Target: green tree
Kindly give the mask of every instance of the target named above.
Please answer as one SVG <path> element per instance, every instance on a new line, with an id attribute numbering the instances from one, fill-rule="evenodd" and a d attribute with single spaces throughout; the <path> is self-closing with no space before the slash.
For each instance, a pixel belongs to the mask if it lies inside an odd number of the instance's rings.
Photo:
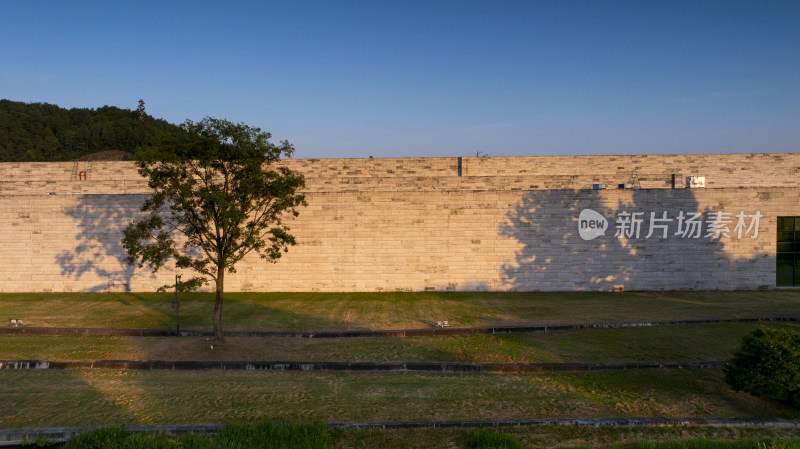
<path id="1" fill-rule="evenodd" d="M 778 399 L 800 408 L 800 331 L 793 329 L 767 328 L 760 327 L 742 339 L 741 345 L 732 359 L 724 368 L 725 380 L 733 389 L 747 392 L 754 395 Z"/>
<path id="2" fill-rule="evenodd" d="M 269 142 L 270 134 L 246 125 L 208 117 L 197 123 L 187 120 L 182 126 L 184 134 L 169 139 L 137 154 L 139 173 L 148 179 L 154 194 L 143 206 L 144 218 L 128 224 L 122 242 L 130 264 L 147 265 L 155 271 L 172 259 L 177 269 L 191 269 L 199 275 L 182 284 L 185 289 L 195 289 L 211 280 L 215 285 L 216 297 L 213 320 L 215 338 L 222 341 L 222 314 L 225 273 L 235 272 L 235 266 L 245 255 L 254 252 L 267 262 L 274 262 L 296 241 L 283 221 L 288 216 L 298 216 L 298 207 L 306 205 L 304 195 L 298 191 L 304 186 L 304 177 L 284 167 L 274 167 L 282 155 L 289 157 L 295 148 L 286 140 L 276 145 Z"/>

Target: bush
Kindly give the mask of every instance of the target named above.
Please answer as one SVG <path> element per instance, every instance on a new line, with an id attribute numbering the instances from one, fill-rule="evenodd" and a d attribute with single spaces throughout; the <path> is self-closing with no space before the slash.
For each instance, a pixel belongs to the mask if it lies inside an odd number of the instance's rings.
<path id="1" fill-rule="evenodd" d="M 792 329 L 766 328 L 760 327 L 742 339 L 742 343 L 732 359 L 724 368 L 725 380 L 734 390 L 746 392 L 758 396 L 781 400 L 800 408 L 800 331 Z"/>

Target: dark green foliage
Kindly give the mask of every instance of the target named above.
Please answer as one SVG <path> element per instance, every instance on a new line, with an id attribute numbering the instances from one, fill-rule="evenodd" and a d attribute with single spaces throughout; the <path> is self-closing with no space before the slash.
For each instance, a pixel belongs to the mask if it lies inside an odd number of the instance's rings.
<path id="1" fill-rule="evenodd" d="M 768 328 L 760 327 L 743 338 L 741 345 L 730 362 L 724 368 L 725 380 L 733 389 L 747 392 L 757 396 L 781 400 L 800 408 L 800 331 L 786 328 Z"/>
<path id="2" fill-rule="evenodd" d="M 119 428 L 109 428 L 74 436 L 62 447 L 66 449 L 225 449 L 329 449 L 327 428 L 320 424 L 288 424 L 267 422 L 253 425 L 230 424 L 224 427 L 218 435 L 212 436 L 186 435 L 175 438 L 169 438 L 139 433 L 131 433 Z"/>
<path id="3" fill-rule="evenodd" d="M 322 424 L 281 424 L 263 423 L 250 426 L 236 424 L 226 426 L 217 436 L 184 435 L 177 438 L 131 433 L 118 428 L 102 429 L 94 432 L 76 435 L 61 448 L 68 449 L 97 449 L 104 448 L 133 449 L 225 449 L 240 448 L 271 449 L 275 448 L 296 449 L 326 449 L 332 447 L 332 437 Z M 691 439 L 655 443 L 646 441 L 621 445 L 603 446 L 594 445 L 585 447 L 605 447 L 609 449 L 800 449 L 800 440 L 777 441 L 773 440 L 752 440 L 720 441 L 701 439 Z M 512 436 L 503 432 L 491 432 L 481 429 L 469 433 L 464 447 L 471 449 L 520 449 L 525 448 Z"/>
<path id="4" fill-rule="evenodd" d="M 141 147 L 146 147 L 157 140 L 181 134 L 180 128 L 163 120 L 158 120 L 146 115 L 144 120 L 140 122 L 138 112 L 107 106 L 96 109 L 66 109 L 46 103 L 25 103 L 6 100 L 0 100 L 0 162 L 31 161 L 64 161 L 77 159 L 85 155 L 102 151 L 114 150 L 132 153 Z"/>
<path id="5" fill-rule="evenodd" d="M 275 424 L 267 422 L 253 425 L 231 424 L 226 425 L 216 438 L 217 447 L 232 448 L 248 448 L 281 449 L 285 448 L 324 449 L 329 447 L 327 430 L 322 424 Z"/>
<path id="6" fill-rule="evenodd" d="M 110 448 L 119 449 L 141 449 L 179 448 L 191 447 L 180 444 L 178 440 L 172 440 L 158 439 L 152 436 L 144 434 L 126 432 L 121 428 L 116 427 L 100 429 L 94 432 L 79 434 L 72 437 L 64 446 L 65 449 L 106 449 Z"/>
<path id="7" fill-rule="evenodd" d="M 181 125 L 184 133 L 160 141 L 151 148 L 137 153 L 139 173 L 148 180 L 154 195 L 144 203 L 142 210 L 146 215 L 140 220 L 129 224 L 123 233 L 122 245 L 127 252 L 129 264 L 147 265 L 155 272 L 171 259 L 178 270 L 190 269 L 200 276 L 184 281 L 184 287 L 198 287 L 210 279 L 215 282 L 216 302 L 213 320 L 216 339 L 222 339 L 221 316 L 225 272 L 235 272 L 235 265 L 251 251 L 268 262 L 275 262 L 295 241 L 283 219 L 298 215 L 298 208 L 306 204 L 303 194 L 298 192 L 304 185 L 304 177 L 284 167 L 274 167 L 282 155 L 290 157 L 294 149 L 287 140 L 276 146 L 269 141 L 271 135 L 256 128 L 208 117 L 199 123 L 188 121 Z"/>
<path id="8" fill-rule="evenodd" d="M 613 445 L 606 449 L 796 449 L 800 448 L 800 441 L 796 440 L 786 441 L 777 441 L 769 440 L 755 441 L 749 440 L 727 441 L 715 441 L 700 439 L 693 440 L 679 440 L 668 442 L 655 443 L 651 442 L 640 442 L 622 445 Z"/>
<path id="9" fill-rule="evenodd" d="M 470 433 L 466 443 L 466 446 L 471 449 L 524 449 L 524 447 L 511 435 L 501 431 L 495 432 L 490 432 L 483 429 L 479 429 Z"/>

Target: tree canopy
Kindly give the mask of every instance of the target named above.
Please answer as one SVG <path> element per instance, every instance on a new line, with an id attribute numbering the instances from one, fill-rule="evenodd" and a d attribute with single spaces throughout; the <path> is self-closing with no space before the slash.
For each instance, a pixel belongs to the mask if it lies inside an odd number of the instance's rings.
<path id="1" fill-rule="evenodd" d="M 723 369 L 726 382 L 735 390 L 743 391 L 759 396 L 779 399 L 800 409 L 800 331 L 792 328 L 777 328 L 759 327 L 743 338 L 740 346 L 733 357 Z"/>
<path id="2" fill-rule="evenodd" d="M 92 153 L 113 150 L 131 153 L 167 136 L 174 136 L 182 132 L 179 126 L 145 115 L 141 121 L 137 111 L 105 106 L 95 109 L 78 108 L 68 109 L 45 103 L 28 103 L 0 100 L 0 162 L 45 161 L 60 161 L 73 160 Z"/>
<path id="3" fill-rule="evenodd" d="M 298 214 L 298 208 L 307 204 L 300 190 L 305 185 L 303 176 L 284 167 L 272 165 L 283 156 L 290 157 L 295 148 L 286 140 L 277 145 L 270 143 L 270 134 L 243 124 L 208 117 L 197 123 L 188 120 L 181 126 L 184 133 L 166 138 L 152 147 L 136 154 L 139 173 L 147 179 L 154 195 L 141 207 L 144 215 L 140 220 L 132 222 L 124 231 L 123 246 L 129 255 L 127 262 L 156 271 L 172 260 L 177 270 L 190 269 L 198 275 L 185 282 L 184 287 L 196 288 L 210 280 L 215 283 L 216 301 L 213 320 L 215 337 L 222 340 L 221 320 L 225 273 L 235 272 L 235 265 L 252 251 L 268 262 L 274 262 L 296 242 L 284 220 Z"/>

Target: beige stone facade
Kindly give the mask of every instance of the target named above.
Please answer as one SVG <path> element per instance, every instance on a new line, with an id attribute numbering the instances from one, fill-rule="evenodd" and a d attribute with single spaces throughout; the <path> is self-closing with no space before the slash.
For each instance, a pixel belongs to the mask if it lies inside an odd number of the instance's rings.
<path id="1" fill-rule="evenodd" d="M 246 259 L 226 281 L 228 291 L 372 291 L 555 290 L 752 289 L 776 287 L 776 217 L 800 215 L 800 154 L 424 158 L 287 160 L 285 164 L 305 174 L 308 205 L 290 225 L 299 242 L 277 264 L 267 264 L 255 257 Z M 148 194 L 147 186 L 130 162 L 0 163 L 0 218 L 6 230 L 0 237 L 0 291 L 150 291 L 174 281 L 174 272 L 167 270 L 155 274 L 128 266 L 120 245 L 121 233 Z M 581 237 L 581 212 L 590 209 L 606 220 L 606 233 L 588 241 Z M 704 188 L 686 188 L 689 176 L 704 177 Z M 593 184 L 605 184 L 606 190 L 593 190 Z M 618 184 L 633 184 L 633 189 L 619 189 Z"/>

